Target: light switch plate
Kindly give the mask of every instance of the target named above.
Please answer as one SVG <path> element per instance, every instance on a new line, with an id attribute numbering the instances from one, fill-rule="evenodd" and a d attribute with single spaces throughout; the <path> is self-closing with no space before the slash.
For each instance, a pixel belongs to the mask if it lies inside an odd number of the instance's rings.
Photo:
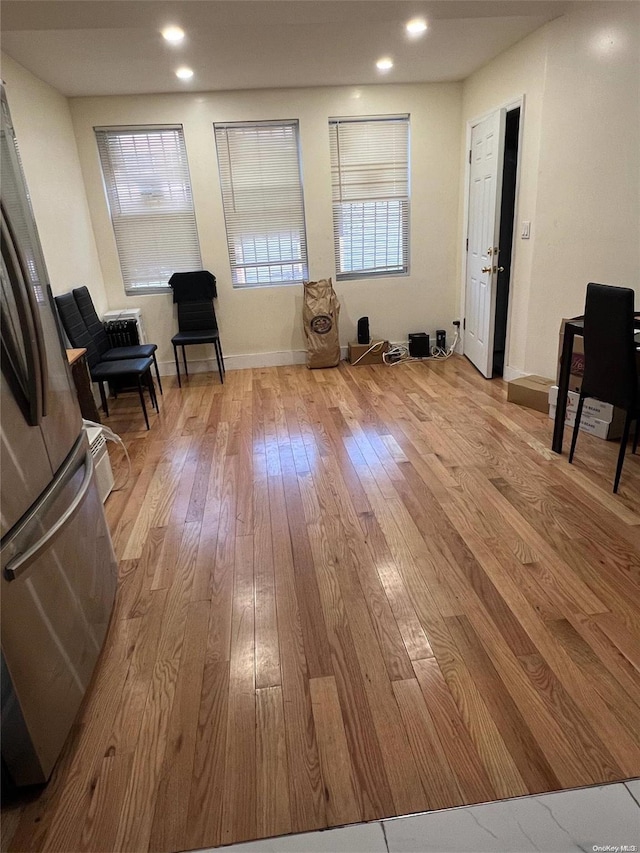
<path id="1" fill-rule="evenodd" d="M 521 229 L 521 239 L 530 239 L 530 233 L 531 221 L 523 221 Z"/>

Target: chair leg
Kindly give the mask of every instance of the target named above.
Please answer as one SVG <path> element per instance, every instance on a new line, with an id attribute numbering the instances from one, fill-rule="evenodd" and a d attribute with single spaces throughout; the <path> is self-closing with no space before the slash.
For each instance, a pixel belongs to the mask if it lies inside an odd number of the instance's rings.
<path id="1" fill-rule="evenodd" d="M 640 413 L 638 413 L 636 417 L 636 425 L 632 452 L 635 454 L 637 450 L 640 434 Z"/>
<path id="2" fill-rule="evenodd" d="M 157 361 L 155 351 L 153 357 L 154 366 L 160 392 L 161 395 L 163 395 L 163 391 L 160 376 L 159 369 Z"/>
<path id="3" fill-rule="evenodd" d="M 153 394 L 153 403 L 155 407 L 157 413 L 159 413 L 159 406 L 158 397 L 156 392 L 155 383 L 153 378 L 150 372 L 150 378 L 151 390 Z"/>
<path id="4" fill-rule="evenodd" d="M 577 440 L 584 401 L 584 397 L 580 394 L 578 405 L 572 439 L 568 463 L 572 463 Z"/>
<path id="5" fill-rule="evenodd" d="M 187 363 L 185 346 L 183 344 L 182 349 L 183 362 L 184 366 L 185 374 L 188 378 L 188 368 Z"/>
<path id="6" fill-rule="evenodd" d="M 220 340 L 218 337 L 216 340 L 217 349 L 219 353 L 221 365 L 222 365 L 222 371 L 224 375 L 226 372 L 225 366 L 224 363 L 223 353 Z"/>
<path id="7" fill-rule="evenodd" d="M 616 473 L 613 490 L 614 493 L 617 493 L 627 445 L 630 429 L 631 422 L 633 415 L 631 411 L 627 411 L 621 440 Z"/>
<path id="8" fill-rule="evenodd" d="M 222 365 L 221 361 L 221 357 L 218 348 L 218 341 L 214 339 L 214 346 L 218 368 L 220 378 L 222 385 L 224 382 L 224 374 Z"/>
<path id="9" fill-rule="evenodd" d="M 109 417 L 109 412 L 108 407 L 107 400 L 104 387 L 104 382 L 100 381 L 99 386 L 100 396 L 103 409 L 105 413 L 106 417 Z"/>
<path id="10" fill-rule="evenodd" d="M 146 382 L 149 393 L 150 398 L 153 408 L 159 413 L 158 403 L 155 388 L 155 384 L 151 373 L 151 369 L 149 369 L 146 375 Z"/>
<path id="11" fill-rule="evenodd" d="M 181 388 L 181 381 L 179 363 L 177 351 L 177 347 L 178 346 L 174 345 L 174 356 L 176 368 L 179 387 Z"/>
<path id="12" fill-rule="evenodd" d="M 142 381 L 142 377 L 138 375 L 138 388 L 140 400 L 144 416 L 147 429 L 148 430 L 150 429 L 144 397 L 144 393 Z"/>

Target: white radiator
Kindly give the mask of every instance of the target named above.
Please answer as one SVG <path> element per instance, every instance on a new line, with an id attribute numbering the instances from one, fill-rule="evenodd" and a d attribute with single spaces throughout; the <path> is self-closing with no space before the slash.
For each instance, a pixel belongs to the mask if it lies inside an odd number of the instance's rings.
<path id="1" fill-rule="evenodd" d="M 85 426 L 86 431 L 94 464 L 97 485 L 99 494 L 103 504 L 113 488 L 114 480 L 105 438 L 100 427 Z"/>
<path id="2" fill-rule="evenodd" d="M 140 308 L 133 308 L 129 309 L 109 310 L 102 317 L 103 322 L 132 319 L 136 321 L 138 331 L 139 341 L 142 344 L 148 342 L 144 328 Z"/>

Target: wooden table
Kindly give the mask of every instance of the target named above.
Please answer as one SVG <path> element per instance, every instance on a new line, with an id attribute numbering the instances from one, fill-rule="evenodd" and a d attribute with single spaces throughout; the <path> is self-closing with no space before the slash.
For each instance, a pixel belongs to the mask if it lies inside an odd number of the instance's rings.
<path id="1" fill-rule="evenodd" d="M 97 423 L 101 423 L 100 417 L 98 411 L 92 391 L 90 378 L 85 359 L 87 348 L 75 348 L 66 350 L 67 359 L 71 369 L 82 417 Z"/>

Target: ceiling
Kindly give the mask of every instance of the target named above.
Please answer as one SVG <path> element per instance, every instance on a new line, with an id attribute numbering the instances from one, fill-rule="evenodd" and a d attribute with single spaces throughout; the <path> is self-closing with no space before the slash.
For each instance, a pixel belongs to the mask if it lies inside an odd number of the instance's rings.
<path id="1" fill-rule="evenodd" d="M 482 0 L 341 0 L 128 0 L 3 0 L 1 44 L 3 51 L 66 96 L 132 94 L 334 85 L 452 81 L 464 78 L 528 34 L 576 4 L 562 1 L 501 0 L 493 3 Z M 172 47 L 161 38 L 160 29 L 169 24 L 180 25 L 187 33 L 182 45 Z M 404 23 L 418 15 L 426 17 L 430 27 L 422 37 L 410 39 L 405 32 Z M 382 56 L 392 56 L 395 66 L 383 75 L 375 68 L 375 61 Z M 182 64 L 194 69 L 194 76 L 186 82 L 177 79 L 174 72 Z"/>

